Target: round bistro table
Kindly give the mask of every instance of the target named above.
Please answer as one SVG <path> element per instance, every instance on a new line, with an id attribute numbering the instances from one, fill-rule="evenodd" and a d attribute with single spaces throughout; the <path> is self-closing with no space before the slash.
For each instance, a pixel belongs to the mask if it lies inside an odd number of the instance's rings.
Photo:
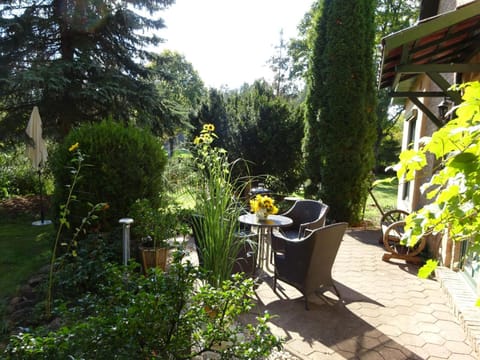
<path id="1" fill-rule="evenodd" d="M 251 213 L 239 216 L 238 220 L 242 223 L 251 226 L 258 227 L 257 263 L 257 269 L 262 269 L 265 265 L 268 269 L 268 262 L 270 251 L 272 229 L 291 225 L 293 222 L 292 218 L 280 215 L 269 215 L 266 220 L 259 220 L 256 215 Z"/>

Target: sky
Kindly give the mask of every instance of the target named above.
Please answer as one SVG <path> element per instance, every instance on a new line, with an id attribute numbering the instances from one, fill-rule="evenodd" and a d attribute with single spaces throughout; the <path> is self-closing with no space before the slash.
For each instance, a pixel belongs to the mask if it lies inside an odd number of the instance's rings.
<path id="1" fill-rule="evenodd" d="M 245 83 L 251 84 L 254 80 L 263 78 L 271 82 L 272 74 L 267 62 L 275 53 L 275 47 L 280 43 L 280 33 L 283 29 L 283 39 L 287 40 L 298 35 L 297 27 L 304 15 L 310 8 L 314 0 L 176 0 L 175 4 L 161 12 L 160 16 L 165 20 L 167 28 L 160 30 L 159 35 L 166 40 L 157 50 L 167 49 L 176 51 L 185 56 L 186 61 L 191 63 L 207 87 L 220 88 L 225 85 L 228 89 L 236 89 Z"/>

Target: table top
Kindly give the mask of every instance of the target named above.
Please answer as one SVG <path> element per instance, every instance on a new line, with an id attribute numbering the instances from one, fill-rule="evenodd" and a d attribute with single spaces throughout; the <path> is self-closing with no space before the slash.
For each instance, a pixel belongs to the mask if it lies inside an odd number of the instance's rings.
<path id="1" fill-rule="evenodd" d="M 291 196 L 287 196 L 286 198 L 285 196 L 283 200 L 289 201 L 293 201 L 302 200 L 302 198 Z"/>
<path id="2" fill-rule="evenodd" d="M 292 219 L 288 217 L 280 215 L 269 215 L 266 220 L 259 220 L 255 214 L 246 214 L 239 216 L 238 220 L 243 223 L 254 226 L 265 227 L 282 227 L 290 225 L 294 222 Z"/>

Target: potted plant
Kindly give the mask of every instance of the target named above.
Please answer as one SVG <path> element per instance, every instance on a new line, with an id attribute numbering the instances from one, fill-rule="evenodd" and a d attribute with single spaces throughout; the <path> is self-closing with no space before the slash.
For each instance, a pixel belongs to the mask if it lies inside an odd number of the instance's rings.
<path id="1" fill-rule="evenodd" d="M 251 212 L 256 214 L 257 218 L 260 220 L 266 220 L 269 215 L 278 214 L 278 209 L 274 203 L 274 199 L 266 195 L 257 194 L 254 198 L 250 200 L 250 204 Z"/>
<path id="2" fill-rule="evenodd" d="M 176 211 L 176 207 L 161 199 L 157 205 L 148 199 L 139 199 L 134 204 L 131 209 L 129 216 L 133 218 L 135 222 L 132 228 L 132 233 L 135 238 L 140 240 L 139 250 L 142 263 L 145 273 L 152 267 L 158 267 L 165 271 L 167 264 L 168 252 L 170 247 L 168 240 L 175 237 L 177 224 Z"/>

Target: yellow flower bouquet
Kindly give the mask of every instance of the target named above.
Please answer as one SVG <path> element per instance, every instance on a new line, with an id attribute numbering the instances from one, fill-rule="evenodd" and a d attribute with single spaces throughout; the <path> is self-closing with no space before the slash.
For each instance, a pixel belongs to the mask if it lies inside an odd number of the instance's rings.
<path id="1" fill-rule="evenodd" d="M 257 195 L 252 199 L 250 200 L 250 204 L 251 212 L 257 215 L 258 219 L 263 220 L 267 219 L 269 215 L 276 214 L 278 213 L 278 209 L 275 205 L 273 199 L 265 195 Z"/>

